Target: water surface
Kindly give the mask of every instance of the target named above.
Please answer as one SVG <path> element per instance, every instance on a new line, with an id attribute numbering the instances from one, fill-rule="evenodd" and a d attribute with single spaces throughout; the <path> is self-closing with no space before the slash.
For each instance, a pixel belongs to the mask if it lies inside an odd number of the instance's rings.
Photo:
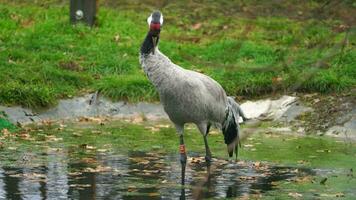
<path id="1" fill-rule="evenodd" d="M 225 147 L 221 145 L 220 135 L 211 135 L 209 139 L 215 157 L 209 171 L 203 158 L 204 152 L 201 137 L 195 129 L 188 129 L 186 134 L 188 151 L 188 160 L 185 187 L 180 187 L 180 165 L 177 150 L 178 142 L 173 130 L 167 126 L 158 125 L 159 130 L 154 129 L 150 126 L 142 125 L 118 124 L 120 125 L 91 126 L 71 127 L 57 126 L 31 130 L 2 138 L 7 143 L 0 148 L 0 199 L 185 199 L 267 198 L 307 198 L 332 199 L 338 196 L 351 199 L 355 196 L 355 180 L 353 176 L 351 159 L 356 155 L 353 144 L 343 143 L 317 139 L 286 136 L 257 135 L 245 142 L 239 162 L 229 160 L 220 154 L 226 154 Z M 309 145 L 313 146 L 316 150 L 301 152 L 306 146 L 310 150 Z M 328 165 L 323 162 L 333 159 L 336 164 Z M 286 155 L 296 155 L 292 158 L 285 158 Z M 321 183 L 324 178 L 328 178 L 325 183 Z"/>

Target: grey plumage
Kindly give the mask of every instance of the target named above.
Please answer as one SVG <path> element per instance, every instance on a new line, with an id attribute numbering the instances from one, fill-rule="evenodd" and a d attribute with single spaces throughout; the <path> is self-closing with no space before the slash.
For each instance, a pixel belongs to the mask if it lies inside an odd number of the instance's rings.
<path id="1" fill-rule="evenodd" d="M 227 97 L 225 92 L 221 86 L 216 81 L 205 75 L 200 73 L 184 69 L 176 65 L 156 48 L 155 54 L 140 55 L 140 62 L 145 73 L 156 88 L 159 94 L 161 102 L 166 112 L 171 120 L 175 125 L 179 134 L 183 134 L 184 123 L 192 123 L 196 124 L 202 134 L 207 134 L 207 127 L 210 125 L 214 125 L 219 128 L 223 128 L 221 125 L 231 123 L 232 118 L 226 118 L 227 113 L 233 113 L 237 126 L 236 128 L 237 133 L 239 132 L 238 121 L 240 112 L 242 112 L 238 105 L 231 97 Z"/>
<path id="2" fill-rule="evenodd" d="M 208 122 L 221 124 L 223 121 L 225 116 L 226 100 L 226 94 L 219 84 L 208 76 L 192 71 L 181 68 L 173 63 L 164 55 L 158 50 L 156 50 L 154 55 L 150 54 L 141 56 L 141 63 L 144 70 L 148 77 L 156 88 L 159 94 L 161 102 L 170 118 L 176 125 L 181 126 L 191 122 L 200 125 Z"/>
<path id="3" fill-rule="evenodd" d="M 229 156 L 232 156 L 233 152 L 237 153 L 237 146 L 239 142 L 239 127 L 238 120 L 240 115 L 245 119 L 244 115 L 238 104 L 231 97 L 227 97 L 225 92 L 221 85 L 206 75 L 193 71 L 187 70 L 175 64 L 166 56 L 159 51 L 157 46 L 163 21 L 163 15 L 158 11 L 154 11 L 147 20 L 149 26 L 149 30 L 145 39 L 141 46 L 140 63 L 147 76 L 156 88 L 159 94 L 164 109 L 175 126 L 180 137 L 181 158 L 182 166 L 185 166 L 186 158 L 183 135 L 185 123 L 195 123 L 203 135 L 206 151 L 206 159 L 209 163 L 211 159 L 211 154 L 206 137 L 209 131 L 211 125 L 222 129 L 225 142 L 228 146 Z"/>

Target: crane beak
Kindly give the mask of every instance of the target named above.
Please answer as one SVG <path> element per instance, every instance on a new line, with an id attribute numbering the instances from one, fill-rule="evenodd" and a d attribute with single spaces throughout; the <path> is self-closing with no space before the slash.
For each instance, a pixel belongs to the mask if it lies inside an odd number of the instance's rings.
<path id="1" fill-rule="evenodd" d="M 157 45 L 158 44 L 159 36 L 161 28 L 161 24 L 156 22 L 157 23 L 152 23 L 151 21 L 150 26 L 150 31 L 152 35 L 152 37 L 153 47 L 154 47 L 152 51 L 154 55 L 154 53 Z"/>

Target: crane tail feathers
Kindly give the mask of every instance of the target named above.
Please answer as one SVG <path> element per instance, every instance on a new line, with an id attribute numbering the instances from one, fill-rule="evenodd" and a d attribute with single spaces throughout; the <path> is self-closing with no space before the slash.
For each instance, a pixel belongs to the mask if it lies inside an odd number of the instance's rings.
<path id="1" fill-rule="evenodd" d="M 227 144 L 229 156 L 232 157 L 235 152 L 235 154 L 237 159 L 238 153 L 238 146 L 241 146 L 240 141 L 240 129 L 239 124 L 238 122 L 240 109 L 237 103 L 230 97 L 228 97 L 228 103 L 226 111 L 226 116 L 222 127 L 222 131 L 224 135 L 224 140 L 226 145 Z"/>

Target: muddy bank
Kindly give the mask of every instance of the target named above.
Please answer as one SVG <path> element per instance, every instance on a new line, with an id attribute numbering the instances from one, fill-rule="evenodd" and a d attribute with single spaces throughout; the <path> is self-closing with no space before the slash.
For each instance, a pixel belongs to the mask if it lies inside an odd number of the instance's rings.
<path id="1" fill-rule="evenodd" d="M 0 110 L 5 112 L 12 123 L 24 125 L 45 120 L 71 120 L 83 117 L 108 117 L 116 119 L 136 117 L 137 116 L 142 116 L 150 120 L 161 119 L 168 119 L 168 117 L 165 113 L 160 103 L 152 103 L 142 102 L 133 104 L 122 101 L 117 102 L 113 102 L 103 97 L 97 98 L 96 94 L 89 94 L 82 97 L 77 97 L 72 99 L 60 100 L 59 104 L 56 106 L 47 110 L 35 111 L 17 106 L 15 107 L 8 107 L 0 106 Z M 297 97 L 287 96 L 282 96 L 281 98 L 274 100 L 266 99 L 255 101 L 248 101 L 241 104 L 241 106 L 247 117 L 254 119 L 273 120 L 277 120 L 290 122 L 302 113 L 307 111 L 311 111 L 312 109 L 299 104 Z"/>
<path id="2" fill-rule="evenodd" d="M 240 105 L 248 118 L 264 121 L 272 121 L 276 126 L 272 127 L 270 131 L 297 133 L 301 134 L 312 133 L 316 133 L 320 135 L 328 135 L 338 137 L 356 139 L 356 114 L 355 103 L 346 98 L 342 102 L 342 98 L 328 97 L 321 97 L 315 94 L 310 94 L 299 97 L 291 96 L 282 96 L 276 99 L 264 99 L 256 101 L 246 101 Z M 4 111 L 7 114 L 9 121 L 20 126 L 48 120 L 74 120 L 84 117 L 104 117 L 112 119 L 120 119 L 141 118 L 149 120 L 169 119 L 159 103 L 152 103 L 142 102 L 133 104 L 122 101 L 117 102 L 113 102 L 103 97 L 98 98 L 96 94 L 89 94 L 84 96 L 60 101 L 58 105 L 47 110 L 39 111 L 34 111 L 30 109 L 19 107 L 10 107 L 0 106 L 0 111 Z"/>
<path id="3" fill-rule="evenodd" d="M 74 120 L 81 117 L 107 117 L 119 119 L 124 118 L 130 118 L 138 116 L 143 116 L 151 120 L 166 118 L 168 117 L 159 103 L 150 103 L 142 102 L 135 104 L 131 104 L 123 101 L 113 102 L 105 98 L 97 98 L 95 94 L 89 94 L 84 96 L 70 99 L 60 100 L 58 105 L 47 110 L 39 111 L 34 111 L 30 109 L 24 108 L 18 106 L 14 107 L 8 107 L 0 106 L 0 110 L 3 110 L 7 114 L 9 121 L 15 124 L 27 125 L 27 124 L 39 122 L 43 120 Z"/>
<path id="4" fill-rule="evenodd" d="M 300 117 L 301 123 L 297 126 L 302 126 L 306 128 L 306 132 L 313 132 L 319 135 L 328 135 L 330 136 L 356 140 L 356 97 L 355 99 L 356 89 L 348 93 L 319 95 L 315 93 L 316 94 L 309 94 L 301 96 L 301 101 L 306 102 L 309 106 L 314 108 L 313 112 L 306 113 Z"/>

